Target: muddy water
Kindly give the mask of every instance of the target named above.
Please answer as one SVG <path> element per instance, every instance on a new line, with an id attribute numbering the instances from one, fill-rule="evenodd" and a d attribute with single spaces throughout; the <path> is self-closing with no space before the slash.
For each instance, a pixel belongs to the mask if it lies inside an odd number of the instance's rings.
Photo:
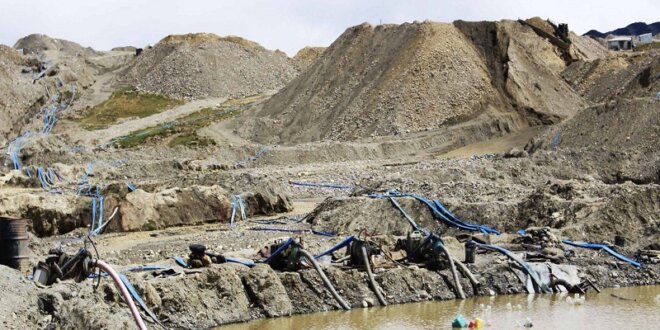
<path id="1" fill-rule="evenodd" d="M 280 318 L 259 320 L 247 323 L 230 325 L 217 328 L 221 330 L 232 329 L 325 329 L 329 330 L 350 329 L 451 329 L 451 320 L 459 313 L 464 315 L 469 319 L 479 316 L 487 322 L 483 329 L 523 329 L 523 324 L 530 320 L 534 329 L 660 329 L 660 286 L 648 286 L 616 289 L 604 289 L 601 293 L 589 292 L 583 302 L 576 303 L 574 298 L 566 294 L 548 295 L 520 295 L 472 298 L 464 301 L 439 301 L 389 306 L 384 308 L 355 309 L 348 312 L 337 311 Z"/>

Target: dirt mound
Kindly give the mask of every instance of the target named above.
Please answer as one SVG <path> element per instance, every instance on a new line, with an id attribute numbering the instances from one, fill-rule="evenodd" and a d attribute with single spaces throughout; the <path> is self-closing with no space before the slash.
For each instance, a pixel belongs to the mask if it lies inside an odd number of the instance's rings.
<path id="1" fill-rule="evenodd" d="M 594 60 L 606 57 L 609 53 L 605 45 L 597 40 L 587 36 L 580 36 L 570 31 L 570 38 L 572 42 L 573 49 L 575 53 L 576 57 L 582 60 Z"/>
<path id="2" fill-rule="evenodd" d="M 488 121 L 505 113 L 519 113 L 521 125 L 553 122 L 570 115 L 585 104 L 558 75 L 566 66 L 555 46 L 534 33 L 532 29 L 517 22 L 503 22 L 409 23 L 398 25 L 384 25 L 375 27 L 365 24 L 350 28 L 331 45 L 318 60 L 299 77 L 265 103 L 261 111 L 240 130 L 243 135 L 261 142 L 305 142 L 325 139 L 348 140 L 372 136 L 394 135 L 437 128 L 473 120 Z"/>
<path id="3" fill-rule="evenodd" d="M 18 40 L 13 47 L 16 49 L 22 49 L 24 54 L 38 54 L 44 51 L 57 51 L 71 55 L 76 55 L 93 56 L 99 54 L 90 47 L 86 48 L 74 42 L 66 40 L 53 38 L 42 34 L 32 34 Z"/>
<path id="4" fill-rule="evenodd" d="M 238 37 L 221 37 L 211 34 L 198 34 L 176 35 L 166 37 L 152 48 L 144 50 L 120 75 L 121 81 L 135 85 L 142 90 L 183 98 L 224 97 L 237 97 L 258 94 L 279 89 L 296 76 L 297 71 L 289 58 L 283 52 L 267 50 L 255 43 Z"/>
<path id="5" fill-rule="evenodd" d="M 569 148 L 580 151 L 584 156 L 584 161 L 593 163 L 594 169 L 609 181 L 614 182 L 622 182 L 628 180 L 639 183 L 660 182 L 660 154 L 656 145 L 660 138 L 660 100 L 649 98 L 640 98 L 630 100 L 622 99 L 612 103 L 599 105 L 585 109 L 560 126 L 555 139 L 558 144 L 557 148 Z"/>
<path id="6" fill-rule="evenodd" d="M 327 199 L 310 214 L 309 221 L 317 230 L 341 234 L 352 233 L 367 229 L 370 234 L 382 234 L 405 235 L 410 229 L 410 225 L 397 208 L 388 199 L 378 199 L 366 197 L 359 197 L 355 198 L 335 198 Z M 429 229 L 439 228 L 438 222 L 434 220 L 425 205 L 411 199 L 400 198 L 398 202 L 415 220 L 419 225 Z M 373 219 L 379 219 L 376 224 Z"/>
<path id="7" fill-rule="evenodd" d="M 588 99 L 594 102 L 602 102 L 616 97 L 654 96 L 660 88 L 660 49 L 651 51 L 631 54 L 617 54 L 592 61 L 584 61 L 573 63 L 561 74 L 575 89 Z"/>
<path id="8" fill-rule="evenodd" d="M 599 105 L 585 109 L 572 118 L 561 125 L 561 139 L 558 146 L 565 147 L 591 147 L 596 146 L 610 150 L 633 149 L 643 152 L 657 152 L 656 142 L 660 140 L 660 100 L 649 98 L 639 98 L 631 100 L 623 99 L 611 103 Z"/>
<path id="9" fill-rule="evenodd" d="M 297 53 L 293 58 L 294 64 L 298 70 L 302 72 L 314 63 L 321 55 L 325 51 L 326 47 L 305 47 L 300 50 Z"/>

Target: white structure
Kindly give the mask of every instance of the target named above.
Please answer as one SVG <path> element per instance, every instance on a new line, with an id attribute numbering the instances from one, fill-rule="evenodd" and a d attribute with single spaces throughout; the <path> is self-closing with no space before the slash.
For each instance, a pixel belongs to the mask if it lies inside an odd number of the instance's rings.
<path id="1" fill-rule="evenodd" d="M 635 44 L 636 45 L 647 44 L 652 42 L 653 41 L 653 37 L 652 33 L 645 33 L 647 34 L 642 34 L 636 37 Z"/>
<path id="2" fill-rule="evenodd" d="M 633 37 L 631 36 L 615 36 L 612 38 L 607 40 L 608 49 L 615 50 L 628 50 L 632 48 L 633 46 Z"/>

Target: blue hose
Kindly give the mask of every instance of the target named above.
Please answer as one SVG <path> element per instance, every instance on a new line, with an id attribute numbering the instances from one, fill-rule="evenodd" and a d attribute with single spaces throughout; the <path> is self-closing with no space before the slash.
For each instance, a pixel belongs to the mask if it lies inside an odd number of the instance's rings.
<path id="1" fill-rule="evenodd" d="M 305 232 L 310 232 L 313 234 L 321 236 L 330 237 L 335 237 L 335 235 L 331 233 L 320 231 L 313 230 L 309 229 L 291 229 L 285 228 L 263 227 L 251 227 L 253 228 L 249 228 L 249 230 L 258 231 L 265 231 L 286 232 L 298 233 Z"/>
<path id="2" fill-rule="evenodd" d="M 249 267 L 253 267 L 257 264 L 256 263 L 250 260 L 247 260 L 236 258 L 225 256 L 223 256 L 226 262 L 229 262 L 241 264 Z"/>
<path id="3" fill-rule="evenodd" d="M 275 257 L 280 254 L 285 250 L 292 244 L 293 244 L 294 240 L 293 238 L 289 238 L 289 240 L 283 244 L 272 254 L 269 257 L 262 261 L 264 263 L 268 263 Z"/>
<path id="4" fill-rule="evenodd" d="M 162 325 L 154 313 L 148 308 L 146 304 L 143 300 L 139 295 L 136 290 L 125 275 L 121 273 L 117 273 L 125 286 L 133 298 L 144 311 L 150 317 L 157 323 L 162 326 Z"/>
<path id="5" fill-rule="evenodd" d="M 235 166 L 245 166 L 248 162 L 255 161 L 263 155 L 269 148 L 268 146 L 263 146 L 265 147 L 260 148 L 255 155 L 247 158 L 243 160 L 236 163 Z"/>
<path id="6" fill-rule="evenodd" d="M 573 242 L 569 240 L 564 240 L 563 243 L 573 246 L 577 247 L 593 249 L 598 250 L 604 250 L 611 255 L 636 267 L 641 267 L 642 264 L 629 258 L 622 255 L 612 249 L 608 246 L 604 244 L 591 243 L 587 243 Z"/>
<path id="7" fill-rule="evenodd" d="M 354 240 L 354 236 L 349 236 L 341 242 L 327 250 L 318 255 L 314 256 L 314 260 L 324 256 L 334 252 L 340 249 L 349 245 Z"/>
<path id="8" fill-rule="evenodd" d="M 429 231 L 424 228 L 418 225 L 414 220 L 401 206 L 394 198 L 395 197 L 389 197 L 390 200 L 393 204 L 402 214 L 409 222 L 411 225 L 415 230 L 423 232 L 425 235 L 429 235 Z"/>
<path id="9" fill-rule="evenodd" d="M 179 256 L 178 255 L 173 257 L 176 263 L 180 265 L 181 267 L 185 268 L 189 268 L 189 266 L 185 260 Z"/>
<path id="10" fill-rule="evenodd" d="M 296 186 L 318 187 L 326 188 L 339 189 L 353 189 L 353 187 L 351 186 L 335 184 L 319 183 L 301 182 L 295 181 L 291 181 L 290 184 Z"/>
<path id="11" fill-rule="evenodd" d="M 236 195 L 232 195 L 232 199 L 231 206 L 232 208 L 230 220 L 230 227 L 233 228 L 234 226 L 234 221 L 236 213 L 236 209 L 237 205 Z"/>
<path id="12" fill-rule="evenodd" d="M 385 194 L 373 194 L 369 197 L 376 198 L 382 198 L 380 199 L 395 197 L 412 197 L 425 204 L 436 218 L 436 219 L 456 228 L 468 231 L 479 231 L 485 234 L 500 234 L 499 230 L 483 225 L 478 225 L 465 222 L 449 212 L 439 200 L 434 200 L 432 201 L 420 195 L 407 193 L 402 193 L 394 190 L 390 190 Z"/>
<path id="13" fill-rule="evenodd" d="M 536 288 L 540 289 L 542 293 L 551 293 L 552 291 L 540 278 L 538 273 L 528 264 L 522 260 L 517 258 L 509 251 L 501 247 L 495 245 L 491 245 L 475 242 L 478 247 L 497 252 L 503 254 L 512 260 L 520 265 L 531 278 Z"/>

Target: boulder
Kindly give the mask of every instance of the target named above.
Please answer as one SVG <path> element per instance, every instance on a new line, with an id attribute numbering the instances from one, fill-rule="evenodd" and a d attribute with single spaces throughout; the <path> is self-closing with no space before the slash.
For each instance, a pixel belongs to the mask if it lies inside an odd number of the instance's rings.
<path id="1" fill-rule="evenodd" d="M 277 275 L 270 266 L 263 264 L 260 264 L 250 269 L 244 277 L 245 286 L 251 296 L 259 307 L 263 309 L 264 314 L 269 317 L 276 317 L 280 316 L 291 315 L 293 311 L 293 307 L 286 290 L 284 286 Z"/>
<path id="2" fill-rule="evenodd" d="M 147 192 L 139 189 L 126 195 L 125 200 L 120 201 L 120 216 L 117 222 L 113 224 L 115 230 L 122 231 L 156 230 L 173 226 L 192 225 L 214 222 L 227 222 L 231 214 L 231 202 L 227 196 L 227 192 L 219 186 L 192 186 L 185 188 L 172 188 L 153 193 Z"/>
<path id="3" fill-rule="evenodd" d="M 272 215 L 278 213 L 288 212 L 294 209 L 291 199 L 282 191 L 269 186 L 266 187 L 262 187 L 253 192 L 248 192 L 241 195 L 241 196 L 245 202 L 247 210 L 246 211 L 249 216 L 256 215 Z"/>

